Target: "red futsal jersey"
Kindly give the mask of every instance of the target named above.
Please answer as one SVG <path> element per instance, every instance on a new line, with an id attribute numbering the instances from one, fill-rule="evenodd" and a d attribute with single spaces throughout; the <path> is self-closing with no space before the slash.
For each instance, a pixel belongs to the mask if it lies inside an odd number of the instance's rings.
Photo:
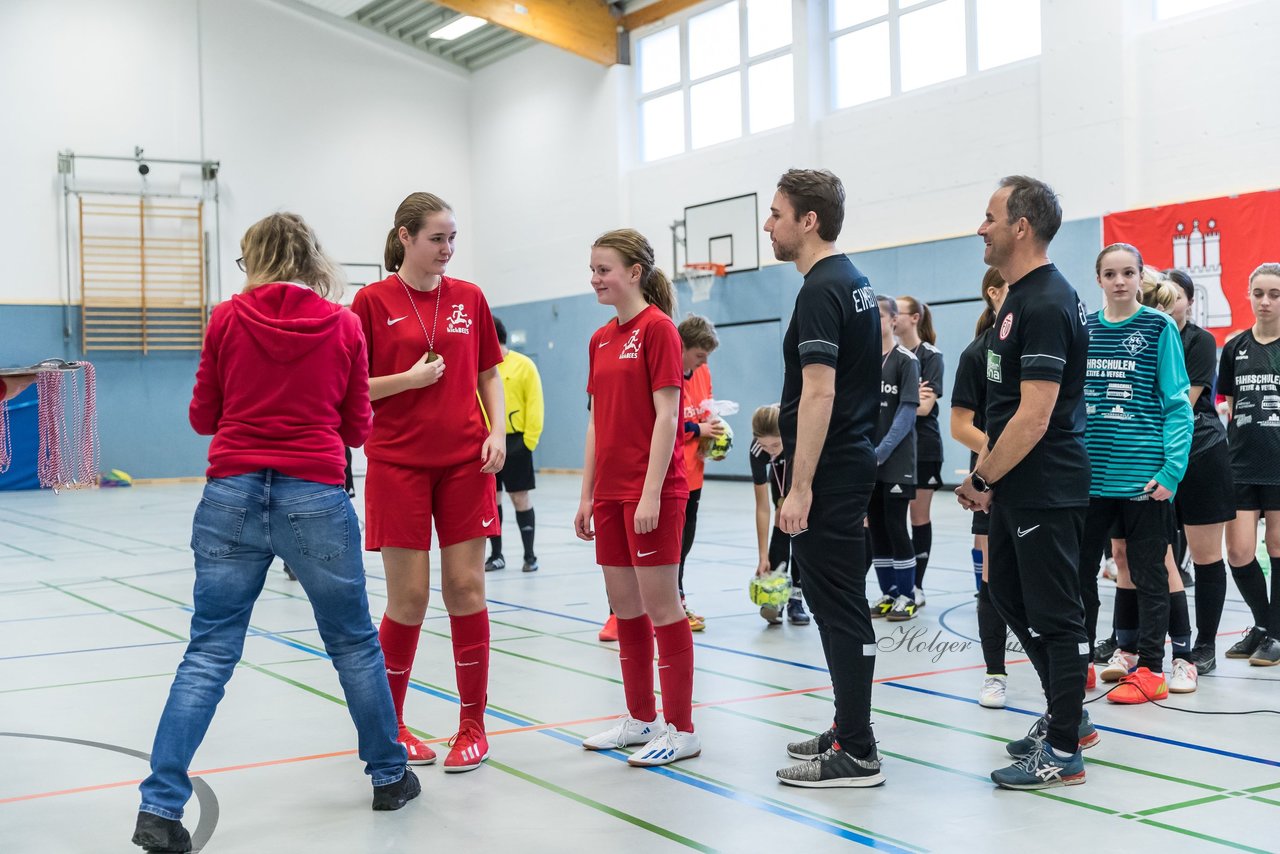
<path id="1" fill-rule="evenodd" d="M 711 377 L 708 366 L 704 363 L 694 370 L 691 376 L 685 379 L 682 385 L 680 434 L 682 438 L 684 460 L 689 489 L 699 489 L 703 486 L 705 459 L 698 454 L 701 437 L 684 429 L 686 423 L 691 422 L 704 425 L 711 420 L 711 416 L 700 408 L 703 401 L 713 397 Z"/>
<path id="2" fill-rule="evenodd" d="M 468 463 L 480 464 L 480 450 L 489 433 L 477 393 L 479 374 L 500 364 L 502 356 L 489 306 L 479 286 L 446 276 L 432 293 L 421 292 L 407 286 L 395 275 L 359 289 L 351 307 L 360 320 L 368 346 L 370 378 L 405 372 L 431 348 L 445 360 L 446 368 L 440 381 L 424 388 L 408 390 L 373 401 L 373 430 L 364 450 L 369 459 L 411 467 L 451 467 Z"/>
<path id="3" fill-rule="evenodd" d="M 656 306 L 649 306 L 623 325 L 615 318 L 594 333 L 589 346 L 589 376 L 587 390 L 593 398 L 596 468 L 594 500 L 638 501 L 642 495 L 656 414 L 652 394 L 659 389 L 682 386 L 682 343 L 673 320 Z M 680 434 L 677 428 L 661 493 L 663 497 L 688 497 L 688 492 Z"/>

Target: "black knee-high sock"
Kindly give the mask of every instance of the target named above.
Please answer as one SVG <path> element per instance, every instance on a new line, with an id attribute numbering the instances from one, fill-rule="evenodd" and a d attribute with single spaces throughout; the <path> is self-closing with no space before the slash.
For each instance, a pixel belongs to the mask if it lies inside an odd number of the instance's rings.
<path id="1" fill-rule="evenodd" d="M 1196 615 L 1196 644 L 1212 647 L 1215 643 L 1224 606 L 1227 585 L 1225 563 L 1220 560 L 1210 564 L 1195 564 L 1195 591 L 1194 596 Z"/>
<path id="2" fill-rule="evenodd" d="M 1136 653 L 1140 623 L 1139 607 L 1137 590 L 1133 588 L 1123 588 L 1117 587 L 1114 600 L 1113 627 L 1119 648 L 1130 653 Z"/>
<path id="3" fill-rule="evenodd" d="M 524 560 L 529 561 L 536 559 L 534 548 L 535 522 L 535 511 L 531 506 L 528 510 L 516 511 L 516 518 L 519 529 L 524 551 Z"/>
<path id="4" fill-rule="evenodd" d="M 978 630 L 986 671 L 989 675 L 1006 675 L 1005 655 L 1006 649 L 1007 627 L 991 600 L 985 581 L 978 592 L 977 607 Z"/>
<path id="5" fill-rule="evenodd" d="M 932 524 L 929 522 L 922 525 L 912 527 L 912 540 L 915 552 L 916 563 L 915 586 L 922 588 L 931 550 L 932 540 Z"/>
<path id="6" fill-rule="evenodd" d="M 1268 612 L 1268 634 L 1274 636 L 1280 633 L 1280 556 L 1271 555 L 1270 560 L 1271 565 L 1270 592 L 1271 597 Z"/>
<path id="7" fill-rule="evenodd" d="M 502 533 L 503 511 L 503 506 L 499 500 L 497 507 L 497 533 L 488 538 L 491 548 L 491 559 L 499 558 L 503 556 Z"/>
<path id="8" fill-rule="evenodd" d="M 1268 598 L 1267 585 L 1258 562 L 1256 558 L 1245 566 L 1231 566 L 1231 573 L 1238 589 L 1251 611 L 1255 626 L 1265 628 L 1268 620 Z"/>
<path id="9" fill-rule="evenodd" d="M 1192 632 L 1189 615 L 1186 590 L 1169 594 L 1169 618 L 1168 631 L 1172 644 L 1172 658 L 1190 659 Z"/>

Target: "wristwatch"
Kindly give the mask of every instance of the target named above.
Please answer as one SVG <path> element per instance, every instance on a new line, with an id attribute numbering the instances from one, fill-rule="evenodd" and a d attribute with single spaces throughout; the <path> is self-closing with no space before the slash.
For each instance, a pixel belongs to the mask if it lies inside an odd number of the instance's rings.
<path id="1" fill-rule="evenodd" d="M 975 472 L 970 475 L 971 482 L 975 490 L 979 493 L 986 493 L 990 491 L 991 487 L 986 480 L 982 476 Z"/>

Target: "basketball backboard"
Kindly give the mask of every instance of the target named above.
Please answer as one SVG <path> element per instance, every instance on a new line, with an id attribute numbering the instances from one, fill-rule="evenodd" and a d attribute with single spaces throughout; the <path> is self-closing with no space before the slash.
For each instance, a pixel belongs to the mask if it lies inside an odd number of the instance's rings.
<path id="1" fill-rule="evenodd" d="M 758 216 L 757 195 L 753 193 L 685 207 L 684 214 L 685 254 L 682 264 L 705 263 L 723 264 L 728 273 L 759 269 L 759 236 L 762 223 Z"/>

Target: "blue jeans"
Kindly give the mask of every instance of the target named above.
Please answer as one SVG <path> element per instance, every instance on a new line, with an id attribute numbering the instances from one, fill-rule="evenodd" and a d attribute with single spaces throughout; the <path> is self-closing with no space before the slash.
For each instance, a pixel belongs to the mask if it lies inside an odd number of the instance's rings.
<path id="1" fill-rule="evenodd" d="M 321 638 L 338 674 L 358 736 L 358 752 L 375 787 L 396 782 L 405 774 L 406 751 L 397 741 L 397 723 L 378 637 L 371 621 L 366 593 L 358 520 L 342 487 L 311 482 L 265 470 L 249 474 L 209 480 L 195 514 L 191 544 L 195 555 L 194 609 L 189 643 L 174 680 L 157 731 L 151 757 L 151 774 L 141 785 L 141 811 L 177 820 L 193 791 L 187 771 L 241 655 L 253 606 L 263 587 L 270 564 L 277 554 L 290 565 L 311 601 Z"/>

